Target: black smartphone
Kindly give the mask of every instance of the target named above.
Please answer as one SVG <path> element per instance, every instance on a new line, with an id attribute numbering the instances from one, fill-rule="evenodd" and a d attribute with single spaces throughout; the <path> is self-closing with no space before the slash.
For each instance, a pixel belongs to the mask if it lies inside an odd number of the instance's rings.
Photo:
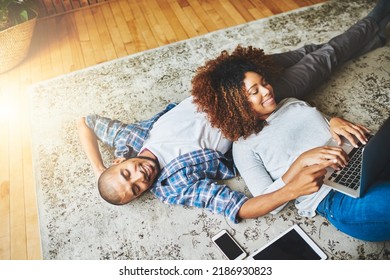
<path id="1" fill-rule="evenodd" d="M 244 259 L 247 255 L 247 254 L 242 248 L 233 238 L 226 230 L 223 230 L 211 238 L 213 242 L 228 260 L 240 260 Z"/>

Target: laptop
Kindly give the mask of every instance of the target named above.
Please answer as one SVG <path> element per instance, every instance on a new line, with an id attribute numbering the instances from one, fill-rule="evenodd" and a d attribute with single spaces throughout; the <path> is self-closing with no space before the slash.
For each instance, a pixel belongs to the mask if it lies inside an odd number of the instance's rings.
<path id="1" fill-rule="evenodd" d="M 390 116 L 380 128 L 375 135 L 370 135 L 368 143 L 357 148 L 353 147 L 345 138 L 341 146 L 349 156 L 350 160 L 347 166 L 339 171 L 329 168 L 326 170 L 328 171 L 325 176 L 324 185 L 341 192 L 352 197 L 357 198 L 361 197 L 372 183 L 377 179 L 379 175 L 390 162 Z M 338 146 L 336 141 L 333 138 L 328 141 L 327 145 L 332 146 Z"/>

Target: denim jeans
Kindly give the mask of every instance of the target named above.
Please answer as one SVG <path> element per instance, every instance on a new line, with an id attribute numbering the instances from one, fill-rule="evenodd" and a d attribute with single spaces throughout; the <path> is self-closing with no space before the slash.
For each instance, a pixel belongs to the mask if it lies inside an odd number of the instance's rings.
<path id="1" fill-rule="evenodd" d="M 353 198 L 333 190 L 324 198 L 317 208 L 317 212 L 324 217 L 339 230 L 353 237 L 367 241 L 381 241 L 390 240 L 390 180 L 380 179 L 373 184 L 361 198 Z"/>

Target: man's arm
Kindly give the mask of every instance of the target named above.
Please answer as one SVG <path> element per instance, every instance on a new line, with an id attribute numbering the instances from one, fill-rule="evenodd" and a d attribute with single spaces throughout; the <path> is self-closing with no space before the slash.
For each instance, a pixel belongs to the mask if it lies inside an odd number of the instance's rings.
<path id="1" fill-rule="evenodd" d="M 83 149 L 87 156 L 87 157 L 91 164 L 94 173 L 97 180 L 101 174 L 106 168 L 104 165 L 99 148 L 98 139 L 95 134 L 93 130 L 87 126 L 84 116 L 78 120 L 77 124 L 79 135 L 80 141 Z"/>
<path id="2" fill-rule="evenodd" d="M 152 193 L 164 203 L 191 206 L 206 209 L 214 213 L 221 214 L 236 224 L 240 220 L 237 214 L 243 203 L 249 198 L 242 192 L 234 191 L 228 186 L 224 184 L 219 184 L 211 178 L 186 181 L 188 179 L 181 176 L 186 174 L 181 169 L 175 176 L 171 176 L 164 180 L 164 184 L 156 184 L 151 190 Z M 179 183 L 176 179 L 181 178 Z"/>

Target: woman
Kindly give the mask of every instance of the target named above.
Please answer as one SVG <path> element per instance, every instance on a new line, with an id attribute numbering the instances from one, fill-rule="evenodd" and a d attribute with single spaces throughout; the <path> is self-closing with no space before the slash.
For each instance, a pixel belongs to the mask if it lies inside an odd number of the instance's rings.
<path id="1" fill-rule="evenodd" d="M 323 186 L 324 169 L 319 171 L 318 167 L 329 165 L 336 169 L 347 165 L 348 158 L 342 148 L 323 146 L 332 135 L 340 144 L 340 135 L 345 136 L 355 147 L 359 142 L 366 143 L 368 129 L 339 118 L 326 119 L 322 114 L 304 102 L 294 98 L 282 99 L 287 96 L 303 96 L 319 85 L 341 63 L 384 44 L 383 30 L 389 20 L 390 2 L 380 1 L 371 13 L 344 33 L 323 45 L 310 45 L 291 53 L 279 55 L 266 55 L 260 49 L 237 47 L 232 54 L 225 52 L 199 69 L 193 80 L 193 92 L 194 100 L 200 110 L 207 113 L 212 125 L 221 129 L 225 136 L 235 142 L 233 146 L 233 154 L 236 165 L 254 197 L 268 196 L 257 213 L 277 213 L 289 201 L 294 200 L 300 216 L 312 217 L 318 213 L 324 216 L 336 227 L 345 233 L 362 240 L 375 241 L 390 240 L 390 179 L 386 172 L 367 192 L 362 199 L 354 199 Z"/>
<path id="2" fill-rule="evenodd" d="M 384 172 L 375 184 L 371 186 L 365 195 L 359 199 L 355 199 L 321 185 L 323 177 L 319 179 L 318 185 L 312 185 L 310 180 L 304 182 L 302 174 L 307 172 L 307 167 L 314 166 L 327 161 L 333 161 L 332 168 L 340 168 L 346 165 L 348 161 L 348 157 L 340 147 L 323 146 L 331 136 L 331 131 L 348 130 L 357 137 L 364 144 L 367 140 L 364 133 L 369 132 L 365 127 L 349 123 L 337 118 L 330 119 L 330 125 L 322 114 L 304 102 L 293 98 L 285 99 L 278 104 L 274 101 L 272 85 L 267 84 L 261 76 L 253 72 L 247 72 L 244 81 L 249 97 L 249 101 L 253 106 L 255 112 L 260 120 L 266 120 L 266 124 L 260 133 L 251 135 L 246 138 L 241 138 L 233 144 L 233 157 L 236 165 L 252 194 L 258 196 L 285 188 L 289 190 L 286 194 L 286 202 L 280 205 L 269 201 L 268 203 L 274 206 L 272 213 L 277 213 L 290 200 L 295 199 L 295 204 L 301 216 L 312 217 L 318 213 L 324 216 L 341 231 L 359 239 L 371 241 L 381 241 L 390 239 L 390 218 L 389 214 L 390 188 L 389 173 Z"/>

